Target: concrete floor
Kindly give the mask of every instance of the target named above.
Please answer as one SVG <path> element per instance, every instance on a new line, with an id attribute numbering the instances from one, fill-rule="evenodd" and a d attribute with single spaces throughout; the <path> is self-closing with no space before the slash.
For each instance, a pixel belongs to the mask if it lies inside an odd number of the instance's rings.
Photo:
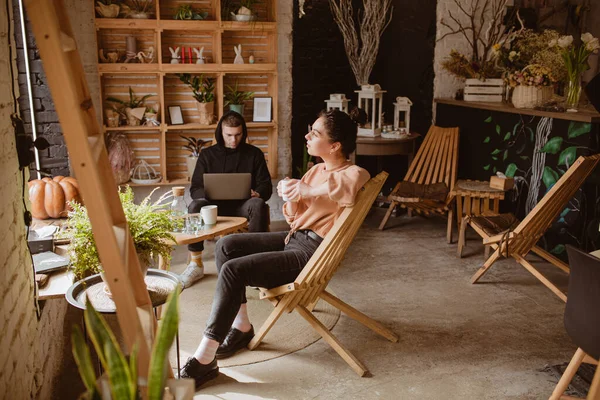
<path id="1" fill-rule="evenodd" d="M 405 215 L 390 220 L 387 231 L 376 230 L 384 210 L 376 209 L 371 212 L 348 252 L 342 267 L 329 285 L 340 298 L 393 329 L 400 337 L 399 343 L 391 343 L 343 315 L 332 331 L 370 370 L 372 377 L 359 378 L 326 343 L 321 340 L 303 350 L 274 360 L 246 366 L 221 369 L 221 376 L 196 394 L 196 399 L 497 399 L 547 399 L 556 383 L 550 375 L 540 371 L 543 367 L 568 361 L 576 349 L 563 328 L 564 303 L 525 270 L 510 259 L 499 262 L 484 276 L 482 284 L 471 285 L 470 277 L 483 262 L 483 247 L 472 231 L 464 259 L 456 258 L 456 244 L 448 245 L 445 240 L 445 222 L 441 219 L 409 218 Z M 540 269 L 564 290 L 568 277 L 557 269 L 539 261 Z M 174 271 L 182 268 L 174 264 Z"/>

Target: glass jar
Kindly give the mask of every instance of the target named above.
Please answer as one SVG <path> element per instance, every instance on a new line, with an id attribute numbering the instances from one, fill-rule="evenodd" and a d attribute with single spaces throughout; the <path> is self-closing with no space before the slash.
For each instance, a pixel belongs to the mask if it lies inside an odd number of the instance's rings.
<path id="1" fill-rule="evenodd" d="M 184 221 L 188 211 L 188 207 L 184 199 L 185 187 L 172 187 L 173 199 L 170 208 L 174 218 L 179 219 L 179 223 L 176 224 L 175 231 L 178 232 L 183 232 L 185 228 Z"/>

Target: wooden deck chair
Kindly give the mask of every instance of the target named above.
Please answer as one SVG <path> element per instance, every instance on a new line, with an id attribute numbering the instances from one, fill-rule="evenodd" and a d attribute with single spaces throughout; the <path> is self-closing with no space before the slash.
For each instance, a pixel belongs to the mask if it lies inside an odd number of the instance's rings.
<path id="1" fill-rule="evenodd" d="M 538 241 L 563 210 L 568 202 L 575 194 L 588 176 L 594 169 L 600 159 L 600 153 L 589 157 L 580 156 L 567 171 L 546 194 L 526 217 L 520 222 L 511 214 L 494 214 L 486 213 L 481 216 L 473 217 L 465 216 L 459 233 L 458 253 L 460 257 L 465 244 L 465 234 L 466 226 L 470 225 L 483 239 L 483 244 L 491 246 L 494 251 L 472 278 L 472 283 L 476 283 L 491 267 L 501 256 L 512 257 L 546 286 L 562 300 L 566 302 L 566 295 L 536 269 L 525 257 L 531 251 L 565 272 L 570 273 L 568 265 L 543 249 L 536 245 Z"/>
<path id="2" fill-rule="evenodd" d="M 368 371 L 364 365 L 350 353 L 328 329 L 313 315 L 312 311 L 319 298 L 324 300 L 356 320 L 392 342 L 397 342 L 398 338 L 395 334 L 376 321 L 363 314 L 326 291 L 327 285 L 339 267 L 346 251 L 356 234 L 388 176 L 387 172 L 382 172 L 365 184 L 357 196 L 355 205 L 344 209 L 332 228 L 295 281 L 285 285 L 270 289 L 261 288 L 260 298 L 270 300 L 275 308 L 247 347 L 252 350 L 258 346 L 271 328 L 284 312 L 297 311 L 349 365 L 360 376 L 364 376 Z"/>
<path id="3" fill-rule="evenodd" d="M 458 150 L 459 142 L 459 128 L 443 128 L 432 125 L 410 166 L 404 180 L 398 183 L 388 197 L 391 203 L 378 229 L 383 230 L 393 211 L 397 205 L 408 209 L 409 215 L 414 211 L 420 214 L 447 216 L 447 242 L 452 243 L 453 190 L 457 175 Z M 439 185 L 434 184 L 440 184 L 443 191 L 440 198 Z M 439 195 L 437 196 L 427 196 L 428 192 Z"/>

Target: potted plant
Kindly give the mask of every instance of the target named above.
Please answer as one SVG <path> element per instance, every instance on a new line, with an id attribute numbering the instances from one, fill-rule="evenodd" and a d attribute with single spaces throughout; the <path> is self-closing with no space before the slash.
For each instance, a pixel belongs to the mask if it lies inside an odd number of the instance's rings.
<path id="1" fill-rule="evenodd" d="M 195 76 L 186 73 L 178 75 L 180 80 L 192 89 L 193 95 L 197 102 L 197 108 L 200 115 L 200 119 L 199 123 L 203 125 L 209 125 L 213 123 L 215 119 L 214 110 L 214 101 L 215 97 L 214 92 L 215 87 L 214 78 L 206 77 L 206 79 L 202 73 L 200 76 Z"/>
<path id="2" fill-rule="evenodd" d="M 238 83 L 236 80 L 235 87 L 232 88 L 230 85 L 227 85 L 227 91 L 224 96 L 225 103 L 224 104 L 225 106 L 229 106 L 229 110 L 234 111 L 242 115 L 244 111 L 244 102 L 251 99 L 255 92 L 238 91 Z"/>
<path id="3" fill-rule="evenodd" d="M 176 12 L 173 18 L 176 20 L 205 20 L 208 16 L 208 12 L 201 9 L 197 11 L 189 4 L 183 4 L 178 7 Z"/>
<path id="4" fill-rule="evenodd" d="M 142 119 L 147 108 L 144 105 L 145 100 L 154 95 L 148 94 L 140 98 L 135 95 L 131 87 L 129 87 L 129 99 L 125 101 L 114 97 L 107 97 L 106 100 L 113 103 L 113 109 L 123 115 L 125 115 L 129 126 L 139 126 Z"/>
<path id="5" fill-rule="evenodd" d="M 188 137 L 180 135 L 180 137 L 187 141 L 187 144 L 183 147 L 189 151 L 190 151 L 190 155 L 186 159 L 189 179 L 191 180 L 194 171 L 200 152 L 202 148 L 211 142 L 208 140 L 203 140 L 199 138 L 192 137 Z"/>
<path id="6" fill-rule="evenodd" d="M 96 2 L 95 10 L 100 17 L 107 18 L 117 18 L 120 12 L 120 6 L 117 1 L 107 0 L 100 0 Z"/>
<path id="7" fill-rule="evenodd" d="M 158 120 L 157 119 L 157 115 L 158 113 L 154 106 L 147 106 L 146 109 L 144 116 L 146 126 L 159 126 L 160 124 Z"/>
<path id="8" fill-rule="evenodd" d="M 151 204 L 150 199 L 156 188 L 139 204 L 135 204 L 133 190 L 128 186 L 123 190 L 119 190 L 119 195 L 130 231 L 144 274 L 147 270 L 149 265 L 160 256 L 167 261 L 171 256 L 171 245 L 175 240 L 171 234 L 181 222 L 176 222 L 164 201 L 171 196 L 170 192 L 166 193 L 155 202 Z M 76 279 L 81 279 L 88 275 L 102 272 L 100 261 L 92 232 L 92 228 L 86 208 L 75 202 L 69 203 L 74 210 L 68 213 L 67 228 L 61 232 L 60 237 L 69 239 L 68 252 Z"/>
<path id="9" fill-rule="evenodd" d="M 84 314 L 86 329 L 103 368 L 106 373 L 99 378 L 95 374 L 89 347 L 79 326 L 74 326 L 72 333 L 72 352 L 87 392 L 79 398 L 86 399 L 117 399 L 134 400 L 139 398 L 140 382 L 137 371 L 137 345 L 132 351 L 128 358 L 124 355 L 114 334 L 104 319 L 94 307 L 92 303 L 88 302 Z M 161 399 L 192 400 L 194 392 L 194 384 L 192 379 L 166 379 L 166 362 L 169 350 L 176 335 L 179 322 L 179 298 L 180 288 L 178 287 L 168 297 L 165 307 L 165 311 L 160 321 L 152 347 L 146 387 L 149 399 Z"/>
<path id="10" fill-rule="evenodd" d="M 256 16 L 253 11 L 254 4 L 260 2 L 257 0 L 242 0 L 238 9 L 236 13 L 230 11 L 232 20 L 244 22 L 248 22 L 256 20 Z"/>

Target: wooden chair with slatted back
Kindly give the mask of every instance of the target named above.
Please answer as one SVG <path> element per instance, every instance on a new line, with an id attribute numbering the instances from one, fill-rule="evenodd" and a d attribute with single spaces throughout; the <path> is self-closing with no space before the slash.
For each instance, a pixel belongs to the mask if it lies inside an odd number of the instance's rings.
<path id="1" fill-rule="evenodd" d="M 350 353 L 328 329 L 313 315 L 312 311 L 318 300 L 322 299 L 392 342 L 398 342 L 398 337 L 378 322 L 368 317 L 326 291 L 328 283 L 338 269 L 346 252 L 380 191 L 389 174 L 382 172 L 365 184 L 357 196 L 354 206 L 345 208 L 325 238 L 295 281 L 272 289 L 261 289 L 260 298 L 270 300 L 275 308 L 247 347 L 252 350 L 258 346 L 271 328 L 284 312 L 297 311 L 349 365 L 360 376 L 364 376 L 368 371 L 364 365 Z"/>
<path id="2" fill-rule="evenodd" d="M 460 257 L 465 244 L 465 234 L 466 226 L 470 225 L 483 239 L 483 244 L 491 247 L 494 251 L 472 278 L 472 283 L 476 283 L 491 267 L 501 256 L 512 257 L 560 298 L 566 302 L 566 295 L 536 269 L 524 258 L 528 253 L 532 252 L 569 274 L 569 266 L 562 261 L 538 246 L 537 242 L 565 208 L 567 204 L 599 162 L 600 154 L 590 156 L 580 156 L 561 178 L 552 187 L 527 216 L 520 222 L 511 214 L 496 214 L 486 213 L 480 216 L 472 217 L 468 216 L 464 217 L 459 234 L 458 252 Z"/>
<path id="3" fill-rule="evenodd" d="M 459 136 L 459 127 L 443 128 L 432 125 L 427 134 L 424 141 L 413 160 L 403 181 L 399 182 L 388 197 L 391 203 L 378 229 L 383 230 L 393 211 L 398 206 L 408 209 L 410 216 L 413 211 L 421 214 L 447 216 L 447 242 L 452 243 L 452 226 L 453 204 L 454 195 L 453 190 L 457 175 Z M 413 187 L 419 187 L 425 190 L 435 184 L 445 184 L 446 191 L 441 198 L 434 200 L 423 197 L 407 195 L 403 185 L 407 186 L 407 182 Z"/>

